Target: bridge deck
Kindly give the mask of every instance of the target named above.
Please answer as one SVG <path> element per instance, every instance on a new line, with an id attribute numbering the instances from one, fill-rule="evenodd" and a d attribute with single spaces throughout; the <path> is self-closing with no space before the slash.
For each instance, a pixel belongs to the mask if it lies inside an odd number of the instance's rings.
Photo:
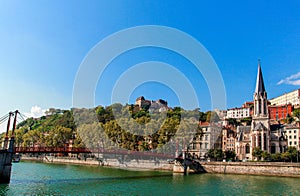
<path id="1" fill-rule="evenodd" d="M 170 154 L 159 153 L 146 151 L 135 151 L 123 150 L 105 149 L 101 148 L 97 149 L 77 148 L 72 148 L 66 147 L 68 148 L 62 147 L 63 148 L 51 147 L 15 147 L 15 152 L 18 153 L 92 153 L 111 154 L 125 155 L 144 156 L 152 157 L 167 158 L 174 158 L 174 156 Z"/>

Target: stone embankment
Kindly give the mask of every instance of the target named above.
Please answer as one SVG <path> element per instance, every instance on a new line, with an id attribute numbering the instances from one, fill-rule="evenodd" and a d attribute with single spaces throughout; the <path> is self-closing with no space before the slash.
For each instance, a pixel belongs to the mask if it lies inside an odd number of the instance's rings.
<path id="1" fill-rule="evenodd" d="M 136 169 L 157 170 L 161 170 L 172 171 L 173 169 L 173 164 L 171 164 L 166 160 L 142 160 L 136 159 L 122 160 L 113 158 L 97 160 L 92 158 L 81 159 L 62 157 L 54 157 L 50 156 L 36 157 L 31 157 L 23 156 L 22 159 L 23 160 L 41 161 L 47 163 L 52 163 L 73 164 L 87 165 L 104 166 L 117 168 L 132 169 Z"/>
<path id="2" fill-rule="evenodd" d="M 204 168 L 206 172 L 211 173 L 235 174 L 245 174 L 258 175 L 277 176 L 298 177 L 300 177 L 300 163 L 294 163 L 272 162 L 201 162 L 202 167 Z"/>
<path id="3" fill-rule="evenodd" d="M 205 172 L 210 173 L 233 174 L 244 174 L 272 176 L 300 177 L 300 163 L 294 163 L 272 162 L 200 162 L 201 165 Z M 134 159 L 122 160 L 114 158 L 98 160 L 90 158 L 82 159 L 78 159 L 74 158 L 45 156 L 37 157 L 31 157 L 23 156 L 21 160 L 27 160 L 40 161 L 50 163 L 76 164 L 85 165 L 105 166 L 109 167 L 129 169 L 137 169 L 158 170 L 173 171 L 174 164 L 170 164 L 167 160 L 161 160 L 157 161 L 153 160 L 142 160 Z M 182 171 L 178 171 L 179 173 L 183 173 Z"/>

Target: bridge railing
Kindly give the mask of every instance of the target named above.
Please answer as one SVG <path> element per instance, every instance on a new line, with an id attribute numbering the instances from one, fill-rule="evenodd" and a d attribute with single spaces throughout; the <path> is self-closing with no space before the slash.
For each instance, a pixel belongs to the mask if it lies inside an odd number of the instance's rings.
<path id="1" fill-rule="evenodd" d="M 146 151 L 134 151 L 118 149 L 105 149 L 101 148 L 91 149 L 83 148 L 63 147 L 15 147 L 15 152 L 18 153 L 92 153 L 111 154 L 126 155 L 141 156 L 145 157 L 145 156 L 149 157 L 170 158 L 174 158 L 174 156 L 170 154 L 161 153 Z"/>

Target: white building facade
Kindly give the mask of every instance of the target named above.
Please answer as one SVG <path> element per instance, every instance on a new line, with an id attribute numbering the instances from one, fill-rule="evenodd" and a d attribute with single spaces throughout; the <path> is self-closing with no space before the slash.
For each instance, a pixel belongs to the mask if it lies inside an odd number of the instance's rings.
<path id="1" fill-rule="evenodd" d="M 271 105 L 285 105 L 290 103 L 291 104 L 294 106 L 300 106 L 300 89 L 299 89 L 292 91 L 293 92 L 286 93 L 282 95 L 275 98 L 269 100 L 271 103 Z"/>
<path id="2" fill-rule="evenodd" d="M 228 119 L 232 118 L 239 119 L 250 117 L 251 117 L 250 110 L 250 108 L 231 108 L 233 109 L 228 109 L 227 112 L 226 118 Z"/>
<path id="3" fill-rule="evenodd" d="M 286 135 L 287 139 L 287 143 L 288 147 L 296 147 L 297 150 L 300 150 L 300 147 L 299 142 L 300 136 L 299 131 L 300 133 L 300 127 L 299 127 L 295 125 L 287 125 L 285 128 Z"/>

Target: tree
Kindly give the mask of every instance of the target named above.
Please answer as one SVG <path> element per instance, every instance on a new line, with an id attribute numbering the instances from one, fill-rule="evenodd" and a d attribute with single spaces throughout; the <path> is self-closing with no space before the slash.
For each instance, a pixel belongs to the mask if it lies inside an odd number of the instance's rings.
<path id="1" fill-rule="evenodd" d="M 300 123 L 300 109 L 295 109 L 293 112 L 293 117 L 294 117 L 298 119 L 298 123 Z"/>
<path id="2" fill-rule="evenodd" d="M 295 119 L 289 114 L 287 114 L 286 123 L 291 124 Z"/>
<path id="3" fill-rule="evenodd" d="M 209 149 L 207 153 L 208 157 L 213 158 L 215 158 L 217 160 L 222 160 L 224 156 L 224 154 L 222 150 L 223 149 Z"/>
<path id="4" fill-rule="evenodd" d="M 268 152 L 264 151 L 263 151 L 261 155 L 264 161 L 265 160 L 269 160 L 270 158 L 270 154 Z"/>
<path id="5" fill-rule="evenodd" d="M 288 147 L 286 152 L 284 153 L 283 154 L 286 159 L 284 160 L 288 160 L 292 162 L 292 161 L 296 161 L 297 155 L 297 149 L 294 147 Z"/>
<path id="6" fill-rule="evenodd" d="M 61 127 L 63 126 L 57 126 L 50 132 L 46 139 L 47 143 L 47 146 L 56 147 L 64 147 L 65 144 L 69 142 L 70 139 L 72 139 L 72 135 L 73 136 L 71 128 Z"/>
<path id="7" fill-rule="evenodd" d="M 236 127 L 237 126 L 240 124 L 237 120 L 238 119 L 232 118 L 231 118 L 227 119 L 227 120 L 230 126 L 231 125 L 232 125 Z"/>
<path id="8" fill-rule="evenodd" d="M 225 155 L 227 160 L 234 160 L 236 156 L 236 155 L 235 151 L 228 150 L 224 152 Z"/>
<path id="9" fill-rule="evenodd" d="M 283 160 L 282 159 L 281 153 L 274 153 L 276 154 L 271 154 L 271 160 L 275 162 L 279 162 Z"/>
<path id="10" fill-rule="evenodd" d="M 204 122 L 205 122 L 207 118 L 207 114 L 203 112 L 200 112 L 199 115 L 199 121 Z"/>
<path id="11" fill-rule="evenodd" d="M 252 156 L 256 157 L 258 161 L 259 160 L 260 160 L 262 156 L 263 151 L 262 151 L 260 147 L 256 147 L 254 148 L 253 149 Z"/>
<path id="12" fill-rule="evenodd" d="M 247 126 L 248 125 L 251 125 L 252 119 L 252 117 L 247 117 L 242 119 L 241 118 L 241 122 L 245 122 Z"/>
<path id="13" fill-rule="evenodd" d="M 218 122 L 220 120 L 218 114 L 216 112 L 212 111 L 208 111 L 207 114 L 207 116 L 206 121 L 209 122 Z"/>

